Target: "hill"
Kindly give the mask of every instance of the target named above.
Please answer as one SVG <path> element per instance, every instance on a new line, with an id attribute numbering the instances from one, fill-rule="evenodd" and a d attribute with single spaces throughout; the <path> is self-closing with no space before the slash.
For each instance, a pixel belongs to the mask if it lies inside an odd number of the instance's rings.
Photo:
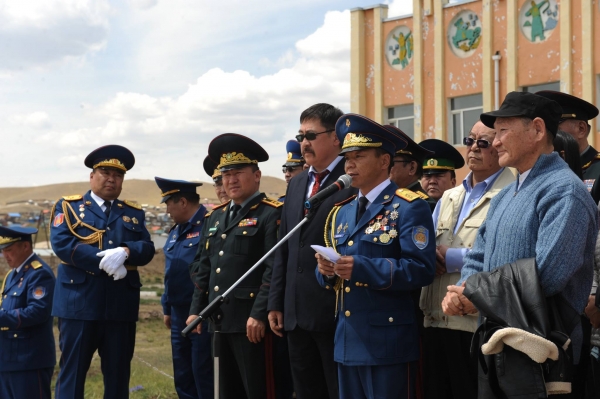
<path id="1" fill-rule="evenodd" d="M 74 182 L 32 187 L 16 187 L 0 188 L 0 212 L 18 212 L 37 211 L 36 205 L 31 205 L 22 203 L 31 200 L 41 206 L 44 201 L 54 201 L 59 198 L 66 195 L 82 194 L 89 190 L 89 182 Z M 160 192 L 154 180 L 126 179 L 123 186 L 123 190 L 120 198 L 132 200 L 142 204 L 148 204 L 152 206 L 159 205 L 161 199 Z M 285 180 L 263 175 L 261 183 L 261 191 L 266 193 L 270 197 L 277 198 L 285 193 L 286 185 Z M 214 191 L 212 182 L 204 182 L 203 186 L 199 187 L 197 191 L 203 203 L 218 203 Z"/>

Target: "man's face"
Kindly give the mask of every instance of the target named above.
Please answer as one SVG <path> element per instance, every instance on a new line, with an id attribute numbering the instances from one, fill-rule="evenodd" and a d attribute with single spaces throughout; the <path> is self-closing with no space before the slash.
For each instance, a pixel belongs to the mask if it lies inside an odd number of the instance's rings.
<path id="1" fill-rule="evenodd" d="M 289 181 L 295 176 L 299 174 L 303 171 L 303 165 L 299 165 L 297 166 L 284 166 L 283 169 L 284 177 L 287 184 L 289 184 Z"/>
<path id="2" fill-rule="evenodd" d="M 311 165 L 320 171 L 328 166 L 340 151 L 340 144 L 335 131 L 318 134 L 314 140 L 310 141 L 306 138 L 300 143 L 302 155 L 307 164 Z M 299 134 L 303 135 L 307 133 L 320 133 L 327 130 L 317 118 L 303 121 L 299 130 Z"/>
<path id="3" fill-rule="evenodd" d="M 423 188 L 426 192 L 428 196 L 436 200 L 440 199 L 445 191 L 449 189 L 454 187 L 456 183 L 456 179 L 451 177 L 451 171 L 445 171 L 441 173 L 431 174 L 424 174 L 421 180 L 421 184 Z"/>
<path id="4" fill-rule="evenodd" d="M 558 129 L 562 130 L 567 133 L 574 137 L 578 142 L 585 139 L 587 141 L 588 130 L 589 128 L 587 121 L 578 120 L 574 119 L 565 119 L 558 125 Z"/>
<path id="5" fill-rule="evenodd" d="M 222 179 L 218 179 L 214 184 L 213 186 L 215 191 L 215 193 L 221 204 L 228 202 L 230 199 L 227 195 L 227 194 L 224 188 Z"/>
<path id="6" fill-rule="evenodd" d="M 20 266 L 27 258 L 31 253 L 31 245 L 27 242 L 17 242 L 2 250 L 2 253 L 6 260 L 10 268 L 16 268 Z"/>
<path id="7" fill-rule="evenodd" d="M 496 134 L 494 130 L 487 127 L 481 122 L 474 125 L 468 137 L 472 138 L 474 141 L 473 145 L 467 147 L 467 155 L 466 153 L 467 165 L 470 170 L 484 174 L 488 173 L 491 175 L 500 169 L 498 162 L 498 153 L 492 144 Z M 477 140 L 484 140 L 488 142 L 487 148 L 479 148 L 477 144 Z"/>
<path id="8" fill-rule="evenodd" d="M 417 162 L 407 157 L 397 155 L 394 158 L 394 164 L 391 169 L 390 174 L 390 179 L 397 185 L 401 188 L 405 188 L 419 179 L 416 176 L 418 168 Z"/>
<path id="9" fill-rule="evenodd" d="M 248 166 L 240 169 L 233 169 L 222 172 L 223 185 L 225 189 L 227 196 L 237 204 L 241 204 L 245 200 L 251 196 L 258 190 L 260 182 L 261 172 L 260 170 L 253 172 L 252 167 Z"/>
<path id="10" fill-rule="evenodd" d="M 494 125 L 496 134 L 493 144 L 498 153 L 498 161 L 500 166 L 505 167 L 514 167 L 523 172 L 519 167 L 524 161 L 528 161 L 535 152 L 536 147 L 538 144 L 536 138 L 536 131 L 532 122 L 528 122 L 519 117 L 505 117 L 501 118 L 497 118 Z"/>
<path id="11" fill-rule="evenodd" d="M 110 168 L 96 168 L 90 174 L 90 182 L 91 190 L 102 199 L 110 201 L 118 198 L 122 190 L 122 186 L 124 178 L 124 173 L 116 169 Z"/>
<path id="12" fill-rule="evenodd" d="M 179 224 L 187 222 L 185 216 L 185 212 L 183 204 L 183 200 L 181 197 L 176 201 L 173 200 L 173 196 L 166 201 L 167 208 L 167 212 L 175 223 Z"/>
<path id="13" fill-rule="evenodd" d="M 365 195 L 384 180 L 387 178 L 388 174 L 387 172 L 390 160 L 390 154 L 382 155 L 378 157 L 375 149 L 363 149 L 365 150 L 351 151 L 344 154 L 345 160 L 345 172 L 352 177 L 352 186 L 358 188 Z"/>

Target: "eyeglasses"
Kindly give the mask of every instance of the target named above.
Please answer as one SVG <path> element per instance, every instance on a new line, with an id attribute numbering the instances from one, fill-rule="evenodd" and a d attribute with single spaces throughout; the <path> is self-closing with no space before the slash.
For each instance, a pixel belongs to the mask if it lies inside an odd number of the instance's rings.
<path id="1" fill-rule="evenodd" d="M 470 137 L 465 137 L 463 140 L 464 145 L 469 146 L 467 147 L 472 147 L 473 143 L 476 143 L 477 147 L 481 149 L 489 148 L 488 147 L 492 144 L 488 141 L 483 139 L 480 139 L 476 140 Z"/>
<path id="2" fill-rule="evenodd" d="M 305 138 L 309 141 L 315 140 L 318 135 L 334 131 L 336 129 L 331 129 L 321 132 L 310 132 L 310 131 L 303 135 L 299 134 L 295 136 L 296 140 L 301 143 Z"/>
<path id="3" fill-rule="evenodd" d="M 299 166 L 291 166 L 283 167 L 282 172 L 285 173 L 290 173 L 294 171 L 296 169 L 302 167 L 302 165 L 297 165 Z"/>

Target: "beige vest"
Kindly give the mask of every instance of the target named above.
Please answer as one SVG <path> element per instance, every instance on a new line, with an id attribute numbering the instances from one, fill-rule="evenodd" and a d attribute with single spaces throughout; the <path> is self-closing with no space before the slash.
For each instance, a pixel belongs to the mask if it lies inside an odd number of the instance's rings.
<path id="1" fill-rule="evenodd" d="M 466 193 L 462 184 L 445 192 L 441 199 L 441 206 L 436 229 L 436 245 L 445 245 L 452 248 L 472 248 L 479 228 L 485 219 L 488 211 L 491 199 L 504 187 L 515 180 L 515 175 L 506 167 L 488 191 L 484 194 L 462 222 L 455 235 L 454 231 Z M 447 273 L 440 276 L 436 276 L 432 284 L 422 289 L 420 300 L 420 307 L 424 313 L 424 326 L 444 328 L 472 332 L 476 331 L 478 314 L 463 316 L 447 316 L 442 312 L 441 303 L 447 292 L 447 286 L 456 284 L 460 278 L 460 273 Z"/>

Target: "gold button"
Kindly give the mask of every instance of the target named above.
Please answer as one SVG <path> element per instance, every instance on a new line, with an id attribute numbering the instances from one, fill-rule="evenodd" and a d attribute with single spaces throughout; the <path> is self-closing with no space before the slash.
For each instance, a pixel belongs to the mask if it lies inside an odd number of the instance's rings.
<path id="1" fill-rule="evenodd" d="M 254 297 L 254 293 L 250 293 L 250 297 L 253 298 Z"/>
<path id="2" fill-rule="evenodd" d="M 346 287 L 345 290 L 346 293 L 349 293 L 350 291 L 350 287 Z"/>
<path id="3" fill-rule="evenodd" d="M 215 286 L 214 289 L 215 292 L 218 292 L 219 291 L 219 287 L 217 286 Z"/>
<path id="4" fill-rule="evenodd" d="M 377 240 L 377 237 L 373 237 L 373 242 L 377 242 L 378 238 Z"/>
<path id="5" fill-rule="evenodd" d="M 219 268 L 217 268 L 216 271 L 217 274 L 220 273 L 221 269 Z"/>
<path id="6" fill-rule="evenodd" d="M 389 320 L 389 322 L 393 322 L 394 321 L 393 317 L 390 317 Z"/>
<path id="7" fill-rule="evenodd" d="M 358 282 L 357 282 L 354 284 L 358 287 L 360 287 L 360 283 Z"/>
<path id="8" fill-rule="evenodd" d="M 351 313 L 348 309 L 346 312 L 345 310 L 345 316 L 348 317 L 352 314 Z"/>
<path id="9" fill-rule="evenodd" d="M 14 334 L 14 337 L 17 338 L 18 336 L 18 334 Z"/>
<path id="10" fill-rule="evenodd" d="M 222 240 L 223 239 L 225 239 L 227 235 L 224 233 L 221 235 Z"/>
<path id="11" fill-rule="evenodd" d="M 110 244 L 113 244 L 113 241 L 111 240 L 110 239 L 108 243 Z"/>
<path id="12" fill-rule="evenodd" d="M 352 246 L 354 244 L 352 240 L 351 239 L 348 243 L 348 246 Z"/>
<path id="13" fill-rule="evenodd" d="M 368 287 L 368 284 L 366 283 L 362 285 L 365 287 Z"/>
<path id="14" fill-rule="evenodd" d="M 222 251 L 220 251 L 219 254 L 219 256 L 223 256 L 224 252 Z"/>
<path id="15" fill-rule="evenodd" d="M 243 235 L 246 235 L 247 233 L 247 231 L 243 231 Z"/>
<path id="16" fill-rule="evenodd" d="M 326 285 L 325 287 L 326 289 L 330 289 L 332 288 L 328 285 Z"/>

